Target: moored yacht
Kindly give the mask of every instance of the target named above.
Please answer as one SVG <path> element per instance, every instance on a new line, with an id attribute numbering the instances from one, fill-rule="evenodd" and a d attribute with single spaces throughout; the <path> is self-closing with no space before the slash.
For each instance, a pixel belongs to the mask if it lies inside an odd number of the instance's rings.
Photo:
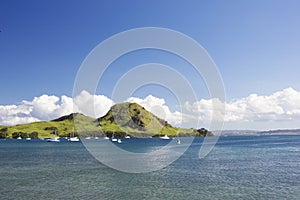
<path id="1" fill-rule="evenodd" d="M 79 142 L 81 140 L 77 137 L 70 137 L 68 140 L 68 141 L 73 142 Z"/>
<path id="2" fill-rule="evenodd" d="M 57 135 L 56 129 L 54 135 L 55 133 L 55 137 L 53 138 L 51 138 L 47 139 L 47 142 L 60 142 L 59 137 Z"/>
<path id="3" fill-rule="evenodd" d="M 111 141 L 113 142 L 117 142 L 119 140 L 116 138 L 114 138 L 114 134 L 113 132 Z"/>
<path id="4" fill-rule="evenodd" d="M 56 138 L 51 138 L 47 139 L 47 142 L 60 142 L 59 137 L 54 137 Z"/>
<path id="5" fill-rule="evenodd" d="M 79 138 L 78 137 L 74 137 L 74 128 L 71 134 L 70 132 L 70 139 L 69 137 L 68 141 L 73 142 L 79 142 Z"/>
<path id="6" fill-rule="evenodd" d="M 166 140 L 171 139 L 166 135 L 159 138 Z"/>

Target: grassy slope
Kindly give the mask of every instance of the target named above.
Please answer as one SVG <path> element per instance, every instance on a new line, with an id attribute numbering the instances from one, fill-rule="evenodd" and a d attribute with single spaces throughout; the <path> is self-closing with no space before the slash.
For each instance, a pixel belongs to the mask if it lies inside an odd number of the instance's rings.
<path id="1" fill-rule="evenodd" d="M 150 135 L 161 134 L 176 135 L 178 129 L 170 125 L 165 121 L 160 119 L 151 113 L 146 110 L 141 106 L 135 103 L 123 103 L 114 105 L 108 113 L 104 116 L 98 119 L 103 130 L 106 131 L 116 131 L 127 132 L 133 134 L 146 134 Z"/>
<path id="2" fill-rule="evenodd" d="M 9 135 L 12 135 L 12 133 L 17 132 L 23 132 L 27 133 L 38 132 L 40 138 L 41 137 L 53 137 L 52 130 L 45 130 L 46 127 L 55 127 L 57 128 L 57 132 L 61 135 L 67 132 L 67 131 L 71 131 L 73 126 L 72 126 L 71 122 L 67 121 L 63 121 L 65 122 L 36 122 L 27 124 L 23 124 L 10 127 L 8 127 L 8 131 Z"/>
<path id="3" fill-rule="evenodd" d="M 99 131 L 99 127 L 97 127 L 97 122 L 96 124 L 95 119 L 85 116 L 81 114 L 76 114 L 76 116 L 75 120 L 69 118 L 59 121 L 36 122 L 27 124 L 23 124 L 12 126 L 0 126 L 0 129 L 4 128 L 8 128 L 8 136 L 12 138 L 12 133 L 17 132 L 22 132 L 27 133 L 38 132 L 38 136 L 41 138 L 45 138 L 54 137 L 53 130 L 50 129 L 52 128 L 56 128 L 57 132 L 60 137 L 64 137 L 69 136 L 72 131 L 79 132 L 88 132 Z M 74 121 L 76 125 L 75 127 L 74 125 Z"/>
<path id="4" fill-rule="evenodd" d="M 37 122 L 12 126 L 0 126 L 0 129 L 8 127 L 8 137 L 12 137 L 13 132 L 20 132 L 27 133 L 38 132 L 38 137 L 43 138 L 54 137 L 53 132 L 54 127 L 60 137 L 65 137 L 70 135 L 73 130 L 81 136 L 93 136 L 96 132 L 98 136 L 103 136 L 102 132 L 121 133 L 129 134 L 136 137 L 149 136 L 156 136 L 163 135 L 174 136 L 178 135 L 182 136 L 187 135 L 196 135 L 196 129 L 186 129 L 173 127 L 165 121 L 159 118 L 146 110 L 141 106 L 135 103 L 123 103 L 114 105 L 106 115 L 100 118 L 96 119 L 77 113 L 64 116 L 48 122 Z"/>

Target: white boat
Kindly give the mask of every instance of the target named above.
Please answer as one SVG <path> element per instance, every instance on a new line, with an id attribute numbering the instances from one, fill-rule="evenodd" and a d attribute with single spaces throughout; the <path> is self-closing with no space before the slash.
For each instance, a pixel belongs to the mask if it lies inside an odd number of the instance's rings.
<path id="1" fill-rule="evenodd" d="M 30 141 L 32 139 L 28 137 L 28 138 L 25 139 L 28 141 Z"/>
<path id="2" fill-rule="evenodd" d="M 55 129 L 55 136 L 56 137 L 47 139 L 47 142 L 60 142 L 59 137 L 57 137 L 57 133 Z"/>
<path id="3" fill-rule="evenodd" d="M 81 140 L 77 137 L 70 137 L 68 140 L 68 141 L 73 142 L 79 142 Z"/>
<path id="4" fill-rule="evenodd" d="M 95 132 L 94 135 L 93 139 L 97 140 L 98 139 L 99 139 L 98 135 L 97 137 Z"/>
<path id="5" fill-rule="evenodd" d="M 84 138 L 88 140 L 92 138 L 90 137 L 86 137 L 87 138 Z"/>
<path id="6" fill-rule="evenodd" d="M 102 138 L 106 140 L 107 140 L 111 139 L 110 138 L 106 136 L 107 137 Z"/>
<path id="7" fill-rule="evenodd" d="M 71 134 L 70 132 L 70 139 L 69 137 L 68 141 L 73 142 L 79 142 L 80 141 L 78 137 L 74 137 L 74 128 Z"/>
<path id="8" fill-rule="evenodd" d="M 124 137 L 127 139 L 129 139 L 131 137 L 127 135 L 127 136 Z"/>
<path id="9" fill-rule="evenodd" d="M 22 138 L 20 136 L 16 139 L 21 140 Z"/>
<path id="10" fill-rule="evenodd" d="M 179 139 L 177 139 L 176 142 L 177 144 L 181 144 L 181 140 Z"/>
<path id="11" fill-rule="evenodd" d="M 159 138 L 166 140 L 170 139 L 170 137 L 169 137 L 166 135 Z"/>
<path id="12" fill-rule="evenodd" d="M 118 143 L 122 143 L 121 139 L 118 139 L 117 141 Z"/>
<path id="13" fill-rule="evenodd" d="M 47 139 L 47 142 L 60 142 L 59 137 L 54 137 L 56 138 L 51 138 Z"/>
<path id="14" fill-rule="evenodd" d="M 119 140 L 116 138 L 114 138 L 114 134 L 113 132 L 111 141 L 113 142 L 117 142 Z"/>

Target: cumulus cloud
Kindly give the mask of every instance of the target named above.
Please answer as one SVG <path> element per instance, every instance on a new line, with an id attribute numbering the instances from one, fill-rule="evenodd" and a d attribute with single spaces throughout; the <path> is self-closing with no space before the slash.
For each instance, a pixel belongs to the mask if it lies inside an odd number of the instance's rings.
<path id="1" fill-rule="evenodd" d="M 239 122 L 246 121 L 244 122 L 267 121 L 279 121 L 300 120 L 300 93 L 292 88 L 288 88 L 281 91 L 276 92 L 268 96 L 261 96 L 256 94 L 252 94 L 247 97 L 243 98 L 230 102 L 222 102 L 217 99 L 201 100 L 197 102 L 186 102 L 185 107 L 186 110 L 193 113 L 199 113 L 202 120 L 210 119 L 214 113 L 221 116 L 223 114 L 225 122 Z M 225 112 L 221 112 L 218 108 L 224 106 L 225 108 Z M 213 105 L 218 105 L 214 108 Z"/>
<path id="2" fill-rule="evenodd" d="M 165 100 L 162 98 L 158 98 L 151 95 L 150 95 L 143 99 L 135 97 L 131 97 L 126 100 L 129 102 L 134 102 L 139 104 L 145 108 L 147 110 L 151 112 L 157 116 L 162 119 L 164 119 L 174 125 L 180 125 L 185 122 L 189 119 L 189 116 L 188 115 L 178 111 L 171 112 L 169 108 L 166 104 Z"/>
<path id="3" fill-rule="evenodd" d="M 218 120 L 223 120 L 229 123 L 247 123 L 273 122 L 277 124 L 285 122 L 300 122 L 300 93 L 292 88 L 288 88 L 266 96 L 252 94 L 244 98 L 237 99 L 230 102 L 222 102 L 218 99 L 202 99 L 196 102 L 186 102 L 182 107 L 183 110 L 171 111 L 163 98 L 158 98 L 150 95 L 145 98 L 130 97 L 126 101 L 138 103 L 159 117 L 166 120 L 175 126 L 190 127 L 196 127 L 198 122 L 200 122 L 199 126 L 208 127 L 213 116 Z M 18 105 L 0 105 L 0 125 L 10 125 L 54 119 L 73 112 L 78 112 L 93 117 L 99 117 L 105 115 L 115 101 L 103 95 L 93 95 L 83 90 L 78 96 L 73 99 L 71 97 L 63 96 L 59 97 L 45 94 L 34 98 L 30 101 L 24 100 Z M 225 107 L 225 110 L 221 109 Z"/>
<path id="4" fill-rule="evenodd" d="M 79 95 L 74 98 L 74 105 L 75 112 L 84 113 L 82 114 L 96 118 L 102 116 L 106 114 L 110 108 L 114 103 L 111 99 L 103 95 L 93 95 L 89 93 L 86 91 L 82 91 Z"/>
<path id="5" fill-rule="evenodd" d="M 52 119 L 59 116 L 71 113 L 73 109 L 72 103 L 72 99 L 66 96 L 61 96 L 60 98 L 56 96 L 43 95 L 39 97 L 35 97 L 32 101 L 23 101 L 21 105 L 17 107 L 19 108 L 23 106 L 26 106 L 29 112 L 28 113 L 31 117 L 36 118 L 34 119 L 47 120 Z"/>
<path id="6" fill-rule="evenodd" d="M 79 112 L 86 115 L 93 117 L 98 117 L 104 115 L 109 109 L 113 105 L 113 101 L 103 95 L 92 95 L 85 91 L 83 91 L 73 99 L 71 97 L 63 96 L 59 97 L 52 95 L 47 95 L 45 94 L 35 98 L 31 101 L 24 100 L 18 105 L 12 105 L 0 106 L 0 125 L 13 125 L 17 124 L 28 123 L 38 121 L 51 120 L 59 117 L 65 115 L 75 112 Z"/>
<path id="7" fill-rule="evenodd" d="M 16 105 L 14 105 L 0 106 L 0 124 L 3 125 L 12 125 L 16 124 L 27 123 L 37 121 L 39 121 L 39 119 L 32 117 L 30 114 L 32 110 L 32 108 L 31 107 L 26 105 L 27 104 L 23 104 L 18 106 Z"/>

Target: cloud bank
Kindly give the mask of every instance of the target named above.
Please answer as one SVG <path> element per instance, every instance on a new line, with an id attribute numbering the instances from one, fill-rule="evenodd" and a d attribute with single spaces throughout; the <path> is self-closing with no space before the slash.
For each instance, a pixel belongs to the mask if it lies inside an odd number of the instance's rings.
<path id="1" fill-rule="evenodd" d="M 79 112 L 84 114 L 95 118 L 104 115 L 110 108 L 114 103 L 111 99 L 108 98 L 103 95 L 92 95 L 85 91 L 82 91 L 78 96 L 73 99 L 71 97 L 63 96 L 59 97 L 51 95 L 51 96 L 45 94 L 35 98 L 31 101 L 23 100 L 20 105 L 12 105 L 0 106 L 0 125 L 11 125 L 34 122 L 39 121 L 51 120 L 74 112 Z"/>
<path id="2" fill-rule="evenodd" d="M 182 105 L 180 110 L 172 112 L 166 103 L 165 99 L 156 97 L 150 95 L 144 98 L 131 97 L 126 100 L 129 102 L 135 102 L 141 105 L 159 117 L 165 119 L 175 126 L 191 127 L 196 126 L 198 121 L 200 122 L 199 126 L 208 126 L 213 115 L 217 115 L 218 120 L 224 119 L 224 123 L 234 123 L 249 122 L 253 123 L 258 122 L 273 122 L 280 123 L 289 121 L 290 122 L 300 122 L 300 93 L 292 88 L 288 88 L 266 96 L 252 94 L 244 98 L 237 99 L 229 102 L 222 102 L 217 99 L 202 99 L 196 102 L 186 102 Z M 71 97 L 63 96 L 59 97 L 45 94 L 38 97 L 34 97 L 32 101 L 24 100 L 18 105 L 0 105 L 0 125 L 12 125 L 53 119 L 75 112 L 79 112 L 92 117 L 99 117 L 104 115 L 115 102 L 104 95 L 93 95 L 83 90 L 76 98 L 72 99 Z M 222 113 L 219 108 L 225 105 L 226 111 Z"/>
<path id="3" fill-rule="evenodd" d="M 204 120 L 211 117 L 214 111 L 212 105 L 216 105 L 216 107 L 225 106 L 224 121 L 227 122 L 239 122 L 243 121 L 247 122 L 264 121 L 281 121 L 300 120 L 300 92 L 297 91 L 291 88 L 288 88 L 281 91 L 276 92 L 268 96 L 260 96 L 256 94 L 252 94 L 247 97 L 236 100 L 228 103 L 219 101 L 218 99 L 211 99 L 207 100 L 203 99 L 197 102 L 186 102 L 185 107 L 189 112 L 195 113 L 199 113 L 203 121 Z"/>

